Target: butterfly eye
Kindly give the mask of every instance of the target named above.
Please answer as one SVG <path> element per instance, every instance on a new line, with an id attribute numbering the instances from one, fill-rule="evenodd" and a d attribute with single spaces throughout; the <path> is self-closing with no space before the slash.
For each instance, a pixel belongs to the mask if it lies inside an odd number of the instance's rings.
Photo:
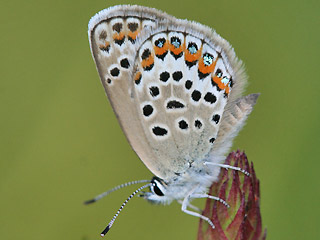
<path id="1" fill-rule="evenodd" d="M 163 194 L 164 188 L 162 184 L 158 179 L 159 178 L 154 177 L 151 182 L 154 184 L 150 187 L 151 192 L 159 196 L 164 196 L 164 192 Z"/>
<path id="2" fill-rule="evenodd" d="M 153 189 L 153 191 L 156 195 L 160 196 L 164 196 L 164 194 L 163 193 L 157 185 L 155 185 Z"/>

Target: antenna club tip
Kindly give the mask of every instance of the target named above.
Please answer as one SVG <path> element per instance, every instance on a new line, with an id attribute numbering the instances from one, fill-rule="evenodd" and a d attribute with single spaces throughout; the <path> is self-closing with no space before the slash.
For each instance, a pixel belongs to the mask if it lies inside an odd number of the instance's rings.
<path id="1" fill-rule="evenodd" d="M 97 200 L 92 199 L 90 200 L 88 200 L 83 203 L 85 205 L 87 205 L 95 202 Z"/>
<path id="2" fill-rule="evenodd" d="M 109 224 L 103 231 L 100 235 L 102 236 L 100 237 L 104 237 L 110 229 L 110 228 Z"/>

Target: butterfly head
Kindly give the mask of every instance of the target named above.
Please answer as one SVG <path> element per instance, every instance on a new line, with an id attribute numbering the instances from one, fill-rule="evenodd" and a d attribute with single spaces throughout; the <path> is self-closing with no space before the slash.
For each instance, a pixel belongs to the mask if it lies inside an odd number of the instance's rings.
<path id="1" fill-rule="evenodd" d="M 151 181 L 152 185 L 150 187 L 150 192 L 144 192 L 144 193 L 140 195 L 142 197 L 148 201 L 154 204 L 161 204 L 170 202 L 173 200 L 168 196 L 167 195 L 167 189 L 168 185 L 161 179 L 157 177 L 153 177 Z"/>

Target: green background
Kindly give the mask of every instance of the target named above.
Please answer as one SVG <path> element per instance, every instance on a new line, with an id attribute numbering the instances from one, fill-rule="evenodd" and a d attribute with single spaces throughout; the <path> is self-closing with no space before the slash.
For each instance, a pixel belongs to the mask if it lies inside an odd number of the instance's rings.
<path id="1" fill-rule="evenodd" d="M 319 102 L 320 72 L 319 68 L 320 32 L 320 0 L 300 1 L 296 0 L 242 1 L 237 0 L 219 1 L 164 0 L 160 1 L 100 1 L 96 0 L 18 1 L 1 0 L 0 12 L 0 72 L 1 76 L 0 87 L 0 239 L 51 240 L 63 239 L 78 240 L 100 239 L 99 234 L 124 200 L 136 187 L 132 187 L 116 192 L 95 205 L 87 206 L 82 205 L 83 201 L 113 186 L 131 180 L 151 178 L 151 174 L 133 152 L 126 140 L 108 103 L 98 77 L 89 49 L 87 37 L 87 24 L 91 16 L 103 8 L 122 3 L 139 4 L 158 8 L 178 17 L 198 21 L 213 28 L 233 45 L 238 56 L 245 62 L 249 78 L 249 85 L 245 93 L 261 92 L 261 96 L 247 124 L 234 143 L 233 149 L 244 149 L 255 166 L 261 185 L 263 223 L 268 229 L 268 239 L 320 239 L 319 217 L 320 213 L 319 200 L 319 123 L 320 119 Z M 177 203 L 167 206 L 153 206 L 137 198 L 132 200 L 120 216 L 107 237 L 111 239 L 195 239 L 199 220 L 183 213 Z"/>

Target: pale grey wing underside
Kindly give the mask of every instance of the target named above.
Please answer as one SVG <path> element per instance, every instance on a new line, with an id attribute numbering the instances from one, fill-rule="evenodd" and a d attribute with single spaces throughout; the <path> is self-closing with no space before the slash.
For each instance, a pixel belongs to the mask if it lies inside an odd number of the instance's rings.
<path id="1" fill-rule="evenodd" d="M 214 145 L 211 152 L 209 160 L 213 161 L 221 161 L 224 159 L 217 159 L 225 155 L 228 151 L 232 144 L 232 141 L 244 125 L 249 115 L 252 111 L 255 104 L 260 94 L 252 94 L 245 96 L 238 99 L 231 105 L 227 106 L 222 118 L 221 124 L 218 133 L 217 140 Z"/>
<path id="2" fill-rule="evenodd" d="M 103 11 L 94 16 L 89 24 L 89 39 L 92 52 L 102 82 L 109 99 L 121 125 L 132 147 L 147 167 L 157 176 L 164 179 L 169 179 L 184 172 L 196 161 L 208 159 L 210 155 L 219 156 L 226 153 L 219 148 L 226 149 L 250 112 L 246 107 L 251 102 L 245 98 L 237 100 L 241 93 L 246 82 L 246 77 L 240 62 L 236 57 L 230 44 L 211 29 L 200 24 L 184 20 L 180 20 L 154 9 L 136 6 L 118 6 Z M 234 115 L 239 112 L 238 107 L 243 115 Z"/>
<path id="3" fill-rule="evenodd" d="M 162 176 L 160 169 L 162 168 L 161 163 L 156 163 L 151 159 L 156 159 L 156 155 L 150 147 L 145 135 L 141 134 L 143 131 L 143 126 L 136 111 L 137 111 L 135 99 L 132 98 L 132 93 L 133 81 L 131 77 L 131 71 L 135 54 L 135 49 L 136 39 L 138 35 L 144 27 L 156 27 L 155 19 L 169 18 L 166 14 L 154 9 L 148 9 L 138 6 L 117 6 L 102 11 L 98 13 L 90 20 L 88 32 L 91 50 L 103 85 L 114 111 L 127 138 L 132 147 L 145 164 L 155 175 Z"/>
<path id="4" fill-rule="evenodd" d="M 216 141 L 220 141 L 217 136 L 225 106 L 230 105 L 235 101 L 236 97 L 240 95 L 246 80 L 241 64 L 237 59 L 230 45 L 223 39 L 209 28 L 186 20 L 172 20 L 162 21 L 156 29 L 145 31 L 141 34 L 137 48 L 137 54 L 133 71 L 135 81 L 134 96 L 137 102 L 138 113 L 143 124 L 144 132 L 153 151 L 157 153 L 158 162 L 164 163 L 165 166 L 169 166 L 169 173 L 179 175 L 186 171 L 194 162 L 207 161 L 210 153 Z M 162 173 L 167 174 L 168 168 L 163 168 Z"/>

